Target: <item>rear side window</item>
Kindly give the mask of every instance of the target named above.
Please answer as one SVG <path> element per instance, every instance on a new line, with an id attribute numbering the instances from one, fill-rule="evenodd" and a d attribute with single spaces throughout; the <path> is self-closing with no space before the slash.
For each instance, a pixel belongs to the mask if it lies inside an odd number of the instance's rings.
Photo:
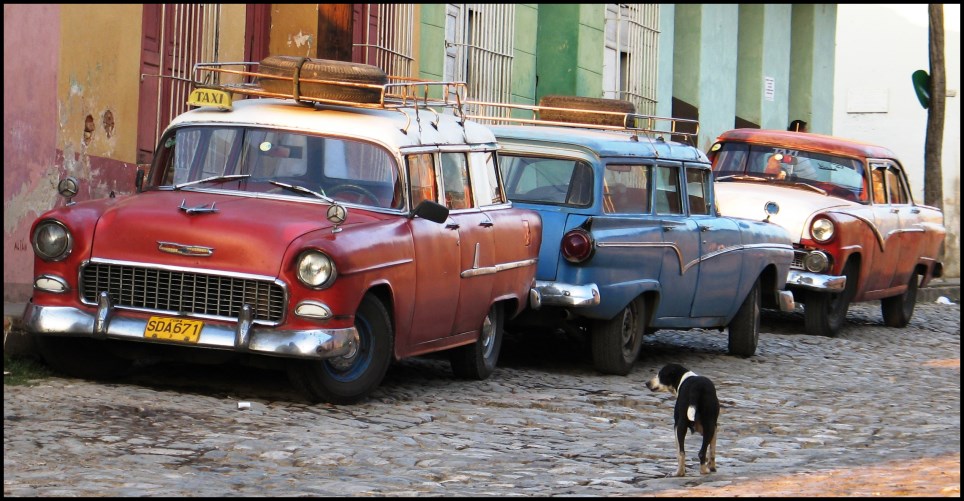
<path id="1" fill-rule="evenodd" d="M 473 206 L 472 201 L 471 185 L 469 179 L 467 156 L 463 151 L 455 153 L 440 153 L 445 204 L 448 208 L 453 210 L 469 208 Z"/>
<path id="2" fill-rule="evenodd" d="M 655 170 L 655 181 L 656 185 L 654 198 L 656 211 L 659 214 L 682 214 L 682 207 L 680 197 L 679 172 L 678 167 L 658 166 Z"/>
<path id="3" fill-rule="evenodd" d="M 480 207 L 492 205 L 497 205 L 505 203 L 505 199 L 501 187 L 501 180 L 496 156 L 495 152 L 490 151 L 488 152 L 476 152 L 470 153 L 470 161 L 472 162 L 473 174 L 472 176 L 476 199 Z"/>
<path id="4" fill-rule="evenodd" d="M 594 179 L 592 167 L 587 163 L 581 160 L 510 155 L 500 155 L 500 163 L 506 184 L 506 194 L 509 199 L 515 201 L 579 207 L 587 207 L 591 204 Z"/>
<path id="5" fill-rule="evenodd" d="M 603 209 L 604 213 L 623 214 L 633 214 L 646 213 L 650 211 L 650 202 L 649 198 L 651 171 L 651 166 L 642 165 L 608 164 L 605 170 L 603 193 Z"/>
<path id="6" fill-rule="evenodd" d="M 408 169 L 412 203 L 413 208 L 425 200 L 437 201 L 437 188 L 433 154 L 429 153 L 417 154 L 407 156 Z"/>
<path id="7" fill-rule="evenodd" d="M 690 214 L 701 215 L 708 215 L 710 206 L 709 194 L 708 171 L 704 169 L 686 168 L 687 184 L 687 195 L 689 206 Z"/>

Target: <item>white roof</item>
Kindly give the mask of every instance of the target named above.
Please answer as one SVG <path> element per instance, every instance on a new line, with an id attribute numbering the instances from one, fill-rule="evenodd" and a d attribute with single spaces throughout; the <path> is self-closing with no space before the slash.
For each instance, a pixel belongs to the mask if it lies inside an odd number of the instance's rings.
<path id="1" fill-rule="evenodd" d="M 383 144 L 390 149 L 397 150 L 409 147 L 438 145 L 495 144 L 495 137 L 486 126 L 467 120 L 463 129 L 458 117 L 451 114 L 438 113 L 422 108 L 416 112 L 413 108 L 385 109 L 358 108 L 328 105 L 302 105 L 292 100 L 278 99 L 241 99 L 234 101 L 232 111 L 222 111 L 209 107 L 194 109 L 176 117 L 168 127 L 190 124 L 217 124 L 251 126 L 285 129 L 325 135 L 364 139 Z M 438 130 L 431 124 L 438 120 Z"/>

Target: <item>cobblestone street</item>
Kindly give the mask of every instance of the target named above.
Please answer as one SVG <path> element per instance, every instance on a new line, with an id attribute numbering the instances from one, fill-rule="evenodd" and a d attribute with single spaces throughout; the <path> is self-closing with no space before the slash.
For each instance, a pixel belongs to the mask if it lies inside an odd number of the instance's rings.
<path id="1" fill-rule="evenodd" d="M 802 313 L 764 313 L 757 356 L 747 359 L 726 356 L 727 334 L 714 331 L 661 331 L 646 337 L 642 355 L 630 376 L 603 376 L 593 370 L 585 344 L 561 335 L 513 335 L 505 340 L 499 369 L 485 382 L 457 380 L 441 359 L 416 359 L 395 365 L 371 400 L 355 406 L 309 405 L 289 385 L 283 373 L 233 365 L 158 364 L 114 384 L 53 377 L 32 386 L 4 386 L 4 496 L 573 496 L 960 496 L 960 304 L 920 303 L 907 329 L 884 327 L 878 303 L 853 304 L 845 330 L 836 338 L 803 336 Z M 676 478 L 671 394 L 650 392 L 643 383 L 666 363 L 677 362 L 715 381 L 722 406 L 716 473 L 701 476 L 698 471 L 699 436 L 687 436 L 687 477 Z"/>

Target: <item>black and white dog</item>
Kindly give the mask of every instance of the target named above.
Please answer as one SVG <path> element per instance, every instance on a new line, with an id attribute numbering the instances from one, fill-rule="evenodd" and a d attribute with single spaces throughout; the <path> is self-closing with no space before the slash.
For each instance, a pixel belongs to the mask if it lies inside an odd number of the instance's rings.
<path id="1" fill-rule="evenodd" d="M 652 391 L 664 390 L 677 396 L 674 413 L 674 426 L 676 437 L 678 464 L 676 476 L 685 476 L 685 466 L 684 440 L 688 429 L 701 434 L 703 439 L 699 455 L 701 475 L 716 471 L 716 441 L 717 423 L 720 411 L 720 406 L 714 384 L 709 378 L 698 375 L 678 364 L 668 364 L 660 370 L 658 374 L 645 384 Z"/>

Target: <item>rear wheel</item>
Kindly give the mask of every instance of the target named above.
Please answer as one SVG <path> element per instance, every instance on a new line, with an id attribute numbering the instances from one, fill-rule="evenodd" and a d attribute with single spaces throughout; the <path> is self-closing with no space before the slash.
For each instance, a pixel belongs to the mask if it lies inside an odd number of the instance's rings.
<path id="1" fill-rule="evenodd" d="M 392 361 L 393 345 L 391 320 L 385 306 L 373 295 L 365 295 L 355 315 L 355 326 L 358 332 L 358 341 L 351 352 L 345 355 L 319 361 L 296 360 L 289 363 L 288 372 L 292 384 L 308 395 L 314 401 L 324 401 L 337 404 L 350 404 L 363 400 L 381 383 Z"/>
<path id="2" fill-rule="evenodd" d="M 453 373 L 458 377 L 466 379 L 483 380 L 489 377 L 495 371 L 502 344 L 504 320 L 502 310 L 502 305 L 497 303 L 493 305 L 484 320 L 478 340 L 471 344 L 452 349 L 449 356 Z"/>
<path id="3" fill-rule="evenodd" d="M 626 375 L 631 371 L 640 352 L 644 329 L 645 305 L 641 298 L 637 298 L 631 302 L 618 314 L 610 320 L 598 320 L 593 323 L 591 335 L 592 351 L 594 366 L 598 371 L 608 374 Z"/>
<path id="4" fill-rule="evenodd" d="M 906 291 L 901 295 L 885 298 L 881 300 L 881 309 L 884 322 L 887 326 L 900 328 L 905 327 L 909 323 L 914 311 L 917 299 L 917 294 L 920 282 L 920 275 L 912 273 L 908 283 Z"/>
<path id="5" fill-rule="evenodd" d="M 759 334 L 761 299 L 760 283 L 758 279 L 750 290 L 740 308 L 728 326 L 728 352 L 733 355 L 748 357 L 755 355 L 758 343 Z"/>
<path id="6" fill-rule="evenodd" d="M 111 379 L 125 375 L 133 365 L 133 361 L 113 353 L 107 341 L 85 338 L 38 335 L 36 339 L 37 348 L 45 362 L 53 369 L 66 375 L 80 378 L 97 379 Z"/>
<path id="7" fill-rule="evenodd" d="M 855 295 L 857 283 L 857 266 L 853 261 L 845 266 L 843 274 L 847 277 L 845 288 L 839 293 L 832 293 L 816 291 L 808 291 L 805 297 L 804 308 L 806 332 L 811 335 L 819 335 L 833 337 L 838 335 L 846 320 L 846 316 L 850 303 Z"/>

